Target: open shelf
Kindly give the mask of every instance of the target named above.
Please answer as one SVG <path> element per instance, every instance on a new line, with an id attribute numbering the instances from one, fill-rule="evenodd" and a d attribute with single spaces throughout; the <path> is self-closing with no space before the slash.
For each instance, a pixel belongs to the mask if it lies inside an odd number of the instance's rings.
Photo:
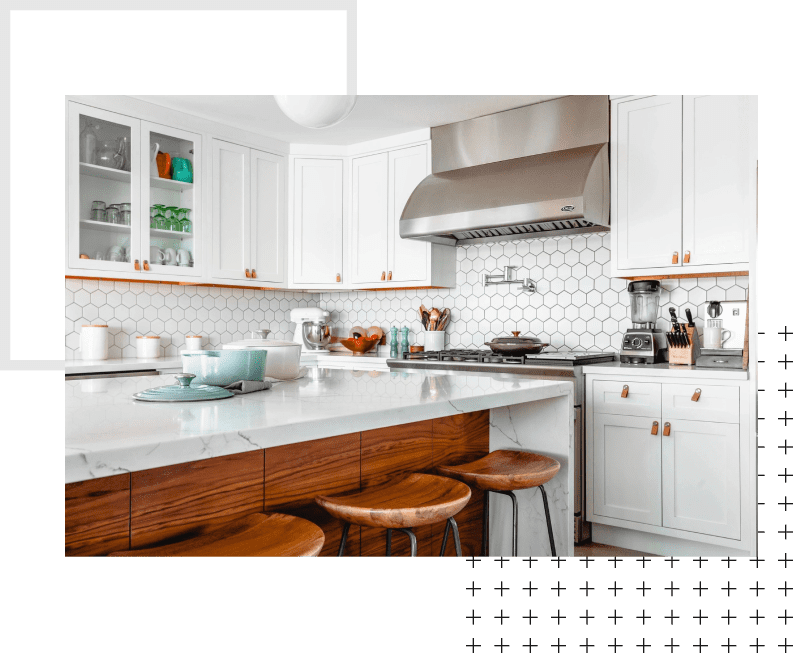
<path id="1" fill-rule="evenodd" d="M 85 175 L 112 180 L 131 183 L 131 172 L 123 170 L 119 170 L 110 168 L 81 162 L 80 165 L 80 171 L 81 175 Z"/>
<path id="2" fill-rule="evenodd" d="M 189 232 L 166 230 L 162 230 L 150 228 L 149 233 L 151 237 L 155 237 L 175 239 L 181 240 L 186 239 L 190 239 L 193 237 L 193 233 Z"/>
<path id="3" fill-rule="evenodd" d="M 122 225 L 99 221 L 89 220 L 80 220 L 80 224 L 82 228 L 108 232 L 130 234 L 131 230 L 131 225 Z M 172 234 L 179 232 L 164 232 Z"/>
<path id="4" fill-rule="evenodd" d="M 193 183 L 191 183 L 151 176 L 150 180 L 151 186 L 168 190 L 179 191 L 193 188 Z"/>

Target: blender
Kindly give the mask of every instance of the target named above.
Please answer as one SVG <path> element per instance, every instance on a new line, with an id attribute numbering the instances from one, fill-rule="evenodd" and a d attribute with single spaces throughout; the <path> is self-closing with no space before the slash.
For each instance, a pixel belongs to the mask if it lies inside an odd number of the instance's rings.
<path id="1" fill-rule="evenodd" d="M 630 281 L 627 288 L 631 301 L 631 316 L 632 326 L 623 336 L 620 363 L 638 365 L 661 363 L 667 361 L 667 345 L 666 336 L 663 330 L 656 329 L 656 322 L 658 317 L 661 286 L 657 280 Z"/>

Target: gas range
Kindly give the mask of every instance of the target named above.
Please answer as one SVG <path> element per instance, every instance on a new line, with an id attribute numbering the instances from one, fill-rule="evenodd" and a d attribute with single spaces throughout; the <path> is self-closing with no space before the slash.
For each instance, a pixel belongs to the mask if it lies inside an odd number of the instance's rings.
<path id="1" fill-rule="evenodd" d="M 546 351 L 536 354 L 531 354 L 523 356 L 504 356 L 481 350 L 450 349 L 452 350 L 417 352 L 404 352 L 402 359 L 394 359 L 387 361 L 390 367 L 401 368 L 431 368 L 431 363 L 447 366 L 457 364 L 466 366 L 471 364 L 477 366 L 476 370 L 487 370 L 482 365 L 528 365 L 532 366 L 555 365 L 567 367 L 614 361 L 617 354 L 612 352 L 584 351 Z M 496 372 L 510 372 L 501 368 Z M 424 366 L 418 362 L 425 362 Z"/>
<path id="2" fill-rule="evenodd" d="M 574 536 L 576 545 L 591 539 L 591 526 L 586 520 L 585 443 L 586 439 L 584 414 L 585 394 L 583 367 L 590 364 L 615 361 L 617 357 L 615 352 L 583 351 L 549 351 L 517 357 L 500 356 L 484 350 L 462 350 L 450 350 L 406 353 L 400 358 L 387 360 L 387 364 L 392 370 L 427 369 L 434 371 L 450 371 L 491 375 L 501 378 L 511 375 L 540 379 L 572 382 L 574 387 L 574 463 L 568 467 L 573 471 L 574 485 L 574 505 L 575 519 Z"/>

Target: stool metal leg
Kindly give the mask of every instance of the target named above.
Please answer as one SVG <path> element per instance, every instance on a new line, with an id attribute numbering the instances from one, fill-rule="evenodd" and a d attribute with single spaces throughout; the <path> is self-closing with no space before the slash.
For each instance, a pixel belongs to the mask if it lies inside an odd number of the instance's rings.
<path id="1" fill-rule="evenodd" d="M 340 557 L 344 555 L 345 548 L 349 529 L 351 525 L 348 521 L 344 525 L 342 533 L 338 555 Z"/>
<path id="2" fill-rule="evenodd" d="M 386 529 L 386 551 L 385 556 L 391 556 L 392 534 L 392 529 Z"/>
<path id="3" fill-rule="evenodd" d="M 415 535 L 411 529 L 397 529 L 397 530 L 406 534 L 409 538 L 411 546 L 411 556 L 413 557 L 417 556 L 417 540 Z"/>
<path id="4" fill-rule="evenodd" d="M 454 518 L 450 516 L 446 523 L 440 554 L 442 558 L 445 554 L 447 542 L 449 535 L 449 530 L 452 525 L 453 530 L 456 555 L 461 558 L 462 552 L 459 533 L 457 524 Z"/>
<path id="5" fill-rule="evenodd" d="M 548 503 L 546 493 L 544 488 L 541 484 L 538 488 L 541 492 L 543 501 L 544 509 L 548 532 L 551 551 L 551 556 L 556 556 L 556 552 L 553 533 L 549 511 Z"/>
<path id="6" fill-rule="evenodd" d="M 487 557 L 489 556 L 489 498 L 490 494 L 488 490 L 485 490 L 483 494 L 483 518 L 482 541 L 482 556 Z"/>
<path id="7" fill-rule="evenodd" d="M 516 497 L 512 491 L 501 491 L 491 490 L 492 492 L 505 495 L 511 498 L 512 502 L 512 556 L 517 557 L 518 541 L 518 506 Z M 488 536 L 488 506 L 486 506 L 484 514 L 484 525 L 485 535 Z M 490 490 L 487 490 L 487 498 Z M 488 553 L 488 545 L 487 547 L 487 555 Z"/>

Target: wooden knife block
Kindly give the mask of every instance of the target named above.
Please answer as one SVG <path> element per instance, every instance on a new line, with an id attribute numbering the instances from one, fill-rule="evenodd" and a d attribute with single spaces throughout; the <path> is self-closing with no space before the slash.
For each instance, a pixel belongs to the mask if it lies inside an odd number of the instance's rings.
<path id="1" fill-rule="evenodd" d="M 669 363 L 676 365 L 694 365 L 699 352 L 699 338 L 695 327 L 687 327 L 687 333 L 690 341 L 690 345 L 686 347 L 669 347 Z"/>

